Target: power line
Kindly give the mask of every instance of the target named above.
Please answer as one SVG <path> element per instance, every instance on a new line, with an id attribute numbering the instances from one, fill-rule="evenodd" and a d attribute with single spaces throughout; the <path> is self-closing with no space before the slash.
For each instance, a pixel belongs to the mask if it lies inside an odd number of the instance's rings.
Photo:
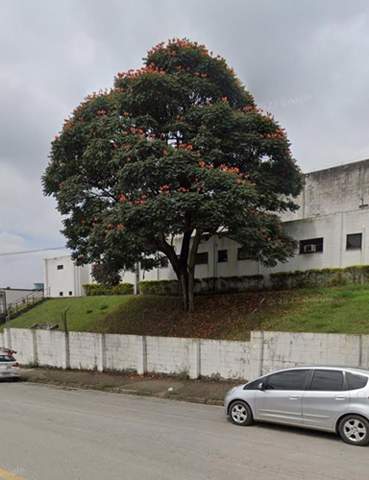
<path id="1" fill-rule="evenodd" d="M 45 248 L 29 250 L 20 251 L 10 252 L 5 252 L 1 253 L 0 251 L 0 256 L 6 256 L 19 255 L 37 253 L 46 251 L 63 250 L 67 248 L 64 246 L 62 247 L 57 247 Z"/>

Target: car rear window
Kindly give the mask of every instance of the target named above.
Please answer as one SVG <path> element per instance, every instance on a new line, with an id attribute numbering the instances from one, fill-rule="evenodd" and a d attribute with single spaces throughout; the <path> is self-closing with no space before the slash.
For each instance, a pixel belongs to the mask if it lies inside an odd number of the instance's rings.
<path id="1" fill-rule="evenodd" d="M 12 362 L 16 361 L 14 357 L 6 355 L 0 355 L 0 362 Z"/>
<path id="2" fill-rule="evenodd" d="M 364 388 L 367 385 L 368 381 L 368 377 L 362 375 L 350 373 L 351 372 L 346 372 L 346 379 L 348 390 L 352 390 Z"/>
<path id="3" fill-rule="evenodd" d="M 318 391 L 339 391 L 343 389 L 343 375 L 342 371 L 336 370 L 314 370 L 311 384 L 309 390 Z"/>

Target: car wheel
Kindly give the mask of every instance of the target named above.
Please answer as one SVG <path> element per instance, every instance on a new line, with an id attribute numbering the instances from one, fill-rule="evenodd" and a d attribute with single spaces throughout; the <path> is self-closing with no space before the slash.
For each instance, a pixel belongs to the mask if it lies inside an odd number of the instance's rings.
<path id="1" fill-rule="evenodd" d="M 344 417 L 340 422 L 338 428 L 339 433 L 342 440 L 349 444 L 361 446 L 368 445 L 369 443 L 369 422 L 364 418 L 358 415 L 351 414 Z"/>
<path id="2" fill-rule="evenodd" d="M 232 422 L 237 425 L 242 426 L 250 426 L 253 422 L 253 417 L 252 412 L 249 406 L 244 402 L 239 400 L 232 403 L 229 409 L 229 414 Z"/>

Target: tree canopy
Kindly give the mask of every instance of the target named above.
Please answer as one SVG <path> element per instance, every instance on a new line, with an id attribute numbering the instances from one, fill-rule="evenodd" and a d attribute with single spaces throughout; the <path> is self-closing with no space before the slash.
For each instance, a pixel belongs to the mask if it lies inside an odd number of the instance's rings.
<path id="1" fill-rule="evenodd" d="M 143 68 L 117 74 L 113 88 L 90 95 L 74 111 L 52 143 L 50 162 L 43 177 L 44 193 L 56 197 L 59 210 L 64 217 L 64 234 L 78 264 L 93 263 L 101 266 L 100 271 L 118 272 L 141 262 L 147 268 L 155 266 L 166 255 L 181 282 L 185 307 L 190 310 L 193 306 L 193 281 L 196 253 L 203 234 L 225 234 L 247 248 L 252 256 L 267 265 L 274 265 L 292 255 L 295 247 L 294 242 L 284 234 L 279 216 L 283 212 L 297 208 L 292 199 L 301 191 L 302 176 L 292 156 L 286 133 L 269 113 L 262 111 L 224 59 L 209 52 L 206 47 L 185 39 L 174 39 L 158 45 L 147 53 Z M 174 249 L 173 238 L 182 238 L 180 252 Z"/>

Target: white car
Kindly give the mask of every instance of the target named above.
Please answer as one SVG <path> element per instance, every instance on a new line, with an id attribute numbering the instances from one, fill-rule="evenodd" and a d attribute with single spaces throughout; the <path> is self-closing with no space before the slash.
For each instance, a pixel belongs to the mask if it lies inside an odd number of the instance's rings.
<path id="1" fill-rule="evenodd" d="M 20 377 L 20 371 L 19 366 L 14 356 L 16 352 L 12 350 L 4 348 L 0 348 L 0 378 L 15 378 L 15 379 Z"/>

